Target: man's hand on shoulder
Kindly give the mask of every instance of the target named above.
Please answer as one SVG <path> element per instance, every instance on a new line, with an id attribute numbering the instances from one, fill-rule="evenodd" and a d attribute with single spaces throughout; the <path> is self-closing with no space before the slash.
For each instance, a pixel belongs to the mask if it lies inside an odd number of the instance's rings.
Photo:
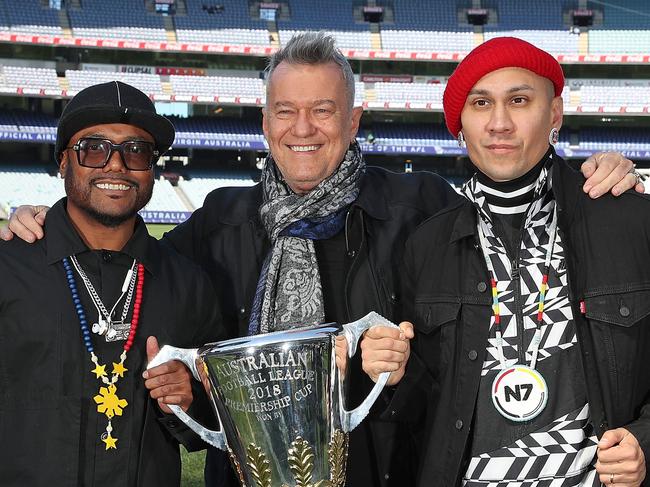
<path id="1" fill-rule="evenodd" d="M 611 191 L 612 195 L 617 196 L 622 194 L 626 191 L 634 188 L 638 193 L 643 193 L 645 188 L 642 182 L 638 179 L 634 163 L 618 152 L 599 152 L 588 158 L 581 166 L 581 171 L 586 179 L 583 189 L 592 198 L 597 198 Z"/>
<path id="2" fill-rule="evenodd" d="M 45 220 L 46 214 L 50 207 L 42 206 L 22 205 L 15 210 L 10 217 L 8 225 L 0 228 L 0 239 L 7 241 L 12 239 L 14 235 L 27 242 L 32 243 L 44 237 L 43 227 Z"/>

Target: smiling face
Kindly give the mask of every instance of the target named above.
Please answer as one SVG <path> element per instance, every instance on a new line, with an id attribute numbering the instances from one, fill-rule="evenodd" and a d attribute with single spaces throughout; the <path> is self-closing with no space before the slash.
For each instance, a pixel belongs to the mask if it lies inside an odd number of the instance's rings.
<path id="1" fill-rule="evenodd" d="M 344 80 L 340 67 L 334 63 L 307 65 L 281 62 L 273 72 L 268 82 L 267 95 L 267 104 L 263 112 L 263 130 L 273 157 L 286 182 L 295 193 L 304 194 L 312 189 L 336 171 L 357 132 L 362 112 L 361 108 L 350 109 Z"/>
<path id="2" fill-rule="evenodd" d="M 67 210 L 73 220 L 77 218 L 90 219 L 107 227 L 116 227 L 134 218 L 136 213 L 147 204 L 151 197 L 153 186 L 153 169 L 145 171 L 129 171 L 124 165 L 118 152 L 114 151 L 106 166 L 102 168 L 89 168 L 80 166 L 77 161 L 77 155 L 71 148 L 63 152 L 60 169 L 65 179 L 65 188 L 67 196 Z M 74 134 L 67 145 L 71 147 L 82 137 L 94 137 L 111 140 L 115 144 L 133 140 L 153 142 L 152 135 L 141 129 L 127 124 L 103 124 L 85 128 Z"/>
<path id="3" fill-rule="evenodd" d="M 469 93 L 461 115 L 462 130 L 467 146 L 468 155 L 475 166 L 494 181 L 508 181 L 524 175 L 538 163 L 548 149 L 549 144 L 548 139 L 550 131 L 553 127 L 560 129 L 562 122 L 563 106 L 561 97 L 554 97 L 552 82 L 526 69 L 516 68 L 503 68 L 490 73 L 479 80 Z"/>

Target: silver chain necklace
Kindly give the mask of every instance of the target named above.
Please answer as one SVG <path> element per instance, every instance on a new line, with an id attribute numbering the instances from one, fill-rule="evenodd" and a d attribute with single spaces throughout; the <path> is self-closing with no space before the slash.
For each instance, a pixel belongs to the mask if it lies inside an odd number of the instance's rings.
<path id="1" fill-rule="evenodd" d="M 100 335 L 104 335 L 107 342 L 127 339 L 130 328 L 130 323 L 125 323 L 130 306 L 137 278 L 136 260 L 134 259 L 130 269 L 127 272 L 121 289 L 121 293 L 109 312 L 99 296 L 87 275 L 77 260 L 76 256 L 72 255 L 71 259 L 73 266 L 81 278 L 83 283 L 89 294 L 98 313 L 98 318 L 97 322 L 92 324 L 92 332 Z M 126 296 L 120 320 L 113 320 L 113 315 L 118 304 L 126 294 Z"/>

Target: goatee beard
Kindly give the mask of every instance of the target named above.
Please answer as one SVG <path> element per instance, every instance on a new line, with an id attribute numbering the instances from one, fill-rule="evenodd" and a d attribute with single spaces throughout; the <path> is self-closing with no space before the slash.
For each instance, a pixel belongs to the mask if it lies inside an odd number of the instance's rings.
<path id="1" fill-rule="evenodd" d="M 108 228 L 114 228 L 118 227 L 133 217 L 138 212 L 134 211 L 127 213 L 116 215 L 111 215 L 104 213 L 99 212 L 91 208 L 82 205 L 81 209 L 89 216 L 101 225 Z"/>

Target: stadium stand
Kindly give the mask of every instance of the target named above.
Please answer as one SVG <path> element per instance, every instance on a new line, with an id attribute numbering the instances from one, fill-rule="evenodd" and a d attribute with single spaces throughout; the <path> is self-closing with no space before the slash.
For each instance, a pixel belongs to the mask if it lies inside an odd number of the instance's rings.
<path id="1" fill-rule="evenodd" d="M 369 31 L 368 24 L 362 21 L 355 22 L 353 15 L 353 4 L 352 0 L 337 0 L 335 9 L 330 2 L 317 1 L 289 0 L 290 20 L 278 19 L 277 22 L 279 30 L 291 29 L 296 30 L 324 30 L 356 32 Z"/>
<path id="2" fill-rule="evenodd" d="M 0 166 L 0 179 L 3 183 L 3 189 L 0 195 L 0 209 L 5 215 L 9 213 L 10 209 L 23 204 L 41 204 L 50 206 L 65 195 L 62 178 L 49 175 L 43 168 L 24 166 Z M 194 208 L 187 208 L 168 181 L 164 179 L 159 179 L 155 181 L 151 202 L 143 209 L 150 211 L 161 211 L 184 212 Z"/>
<path id="3" fill-rule="evenodd" d="M 195 208 L 201 207 L 208 193 L 215 189 L 222 187 L 241 186 L 251 186 L 256 183 L 248 176 L 235 176 L 232 174 L 217 175 L 213 174 L 197 174 L 188 180 L 180 179 L 178 183 L 179 188 L 181 188 Z"/>
<path id="4" fill-rule="evenodd" d="M 382 2 L 392 8 L 392 15 L 376 27 L 360 20 L 359 5 L 383 3 L 352 0 L 337 0 L 336 5 L 318 0 L 286 0 L 289 18 L 279 17 L 275 23 L 280 44 L 286 43 L 293 34 L 309 30 L 324 30 L 334 36 L 341 48 L 353 50 L 415 51 L 420 61 L 422 52 L 451 54 L 438 59 L 453 60 L 472 49 L 480 40 L 508 34 L 524 38 L 557 55 L 610 54 L 650 54 L 650 13 L 647 0 L 616 0 L 587 4 L 588 8 L 602 10 L 604 22 L 578 35 L 570 33 L 565 12 L 581 3 L 576 0 L 480 0 L 480 5 L 497 13 L 496 19 L 475 33 L 458 10 L 476 2 L 440 1 L 433 8 L 418 0 L 397 0 Z M 20 59 L 20 47 L 15 62 L 9 56 L 0 62 L 0 90 L 10 107 L 0 111 L 0 140 L 19 141 L 24 133 L 44 135 L 27 139 L 40 144 L 51 143 L 56 131 L 56 118 L 33 110 L 59 111 L 59 101 L 17 99 L 15 95 L 60 98 L 96 83 L 119 79 L 138 87 L 157 101 L 172 100 L 221 105 L 258 105 L 264 102 L 264 85 L 257 60 L 235 77 L 232 70 L 247 66 L 244 51 L 232 61 L 206 48 L 186 65 L 203 70 L 210 76 L 186 76 L 163 74 L 125 73 L 108 64 L 103 72 L 100 64 L 65 70 L 65 76 L 58 77 L 54 65 L 69 54 L 63 67 L 70 68 L 74 54 L 64 44 L 56 48 L 57 59 Z M 143 0 L 119 0 L 120 8 L 105 0 L 70 0 L 61 12 L 48 8 L 45 0 L 20 0 L 20 8 L 11 8 L 10 2 L 0 0 L 0 31 L 30 34 L 136 40 L 227 45 L 276 46 L 273 23 L 255 18 L 255 2 L 242 0 L 183 0 L 176 16 L 166 18 L 151 12 L 151 3 Z M 650 103 L 650 74 L 645 63 L 631 68 L 593 66 L 586 69 L 566 68 L 573 76 L 591 76 L 595 79 L 568 79 L 563 94 L 567 114 L 558 147 L 566 151 L 623 150 L 632 158 L 650 159 L 650 133 L 643 128 Z M 425 158 L 431 166 L 453 165 L 452 157 L 459 154 L 456 141 L 449 135 L 436 114 L 437 124 L 415 123 L 405 111 L 441 110 L 444 76 L 415 76 L 414 83 L 356 82 L 355 104 L 387 112 L 366 117 L 358 137 L 368 154 L 381 153 L 394 164 L 402 164 L 410 148 L 423 148 L 418 154 L 446 154 L 447 159 Z M 180 179 L 176 188 L 166 180 L 157 180 L 148 211 L 183 212 L 201 206 L 206 194 L 216 187 L 253 184 L 251 177 L 222 172 L 224 167 L 193 174 L 192 157 L 210 158 L 203 149 L 263 151 L 264 141 L 257 113 L 248 107 L 224 110 L 229 116 L 199 116 L 172 119 L 177 128 L 178 152 L 190 160 L 190 178 Z M 32 164 L 17 168 L 11 159 L 0 166 L 0 212 L 23 201 L 52 203 L 61 196 L 61 181 Z M 130 58 L 130 51 L 107 54 L 93 48 L 93 63 L 118 62 L 183 66 L 182 54 L 152 53 Z M 357 55 L 363 73 L 382 72 L 367 65 L 378 61 Z M 614 114 L 612 124 L 598 126 L 602 113 Z M 426 68 L 413 73 L 447 73 L 450 69 Z M 390 110 L 399 110 L 398 123 L 380 122 L 391 118 Z M 391 152 L 381 146 L 404 146 L 406 150 Z M 205 107 L 193 106 L 187 112 L 206 113 Z M 577 116 L 580 112 L 598 114 L 598 118 Z M 259 154 L 242 159 L 251 164 Z M 32 153 L 52 154 L 40 147 Z M 251 49 L 249 53 L 259 55 L 263 49 Z M 628 111 L 620 121 L 615 114 Z M 385 71 L 399 74 L 405 71 L 398 69 Z M 228 144 L 219 142 L 246 142 L 251 144 Z M 67 17 L 70 28 L 63 29 Z M 217 71 L 215 64 L 228 72 Z M 201 52 L 196 46 L 187 50 Z"/>
<path id="5" fill-rule="evenodd" d="M 0 110 L 0 130 L 17 130 L 32 131 L 40 133 L 50 133 L 55 132 L 58 119 L 49 115 L 40 112 L 32 113 L 22 110 Z"/>
<path id="6" fill-rule="evenodd" d="M 449 52 L 467 52 L 474 47 L 473 34 L 469 25 L 461 26 L 458 22 L 457 8 L 454 2 L 438 2 L 434 8 L 428 8 L 419 2 L 411 1 L 394 2 L 394 23 L 383 23 L 381 35 L 383 50 L 403 50 Z"/>
<path id="7" fill-rule="evenodd" d="M 473 34 L 469 32 L 423 31 L 425 30 L 391 30 L 383 30 L 381 34 L 383 49 L 390 50 L 436 52 L 467 52 L 474 48 Z"/>
<path id="8" fill-rule="evenodd" d="M 172 121 L 177 130 L 176 136 L 177 140 L 186 139 L 225 140 L 234 140 L 252 142 L 256 142 L 259 144 L 264 144 L 264 139 L 259 122 L 251 120 L 233 119 L 224 119 L 213 117 L 193 117 L 188 119 L 172 118 Z"/>
<path id="9" fill-rule="evenodd" d="M 327 2 L 290 1 L 290 20 L 277 19 L 278 28 L 281 44 L 285 44 L 293 35 L 301 32 L 313 30 L 323 30 L 334 37 L 341 48 L 352 49 L 371 49 L 372 45 L 369 25 L 361 20 L 355 22 L 353 14 L 353 2 L 349 0 L 339 0 L 334 8 Z"/>
<path id="10" fill-rule="evenodd" d="M 66 77 L 69 81 L 70 90 L 76 92 L 95 84 L 107 82 L 115 80 L 119 80 L 132 85 L 144 92 L 148 94 L 162 94 L 163 90 L 160 76 L 154 74 L 138 73 L 130 73 L 111 71 L 94 71 L 72 70 L 65 70 Z"/>
<path id="11" fill-rule="evenodd" d="M 650 82 L 647 82 L 646 86 L 607 86 L 584 84 L 580 89 L 580 105 L 585 106 L 595 105 L 598 106 L 607 105 L 632 107 L 644 107 L 650 105 Z"/>
<path id="12" fill-rule="evenodd" d="M 60 86 L 58 80 L 56 70 L 51 68 L 36 68 L 12 66 L 5 65 L 0 67 L 0 85 L 11 89 L 15 89 L 19 87 L 26 87 L 40 89 L 54 89 L 59 90 Z"/>
<path id="13" fill-rule="evenodd" d="M 328 35 L 332 35 L 336 40 L 339 47 L 345 49 L 372 49 L 371 32 L 326 31 Z M 297 30 L 279 30 L 280 42 L 282 45 L 286 44 L 293 36 L 305 31 Z"/>
<path id="14" fill-rule="evenodd" d="M 554 54 L 579 54 L 579 36 L 571 33 L 569 29 L 563 23 L 562 13 L 570 5 L 575 8 L 575 2 L 564 0 L 548 0 L 541 2 L 523 2 L 516 0 L 498 0 L 494 2 L 488 2 L 486 6 L 492 6 L 496 8 L 499 21 L 495 24 L 489 24 L 485 26 L 485 40 L 501 36 L 510 36 L 522 38 Z"/>
<path id="15" fill-rule="evenodd" d="M 178 41 L 187 42 L 214 43 L 219 44 L 240 44 L 270 46 L 269 33 L 264 22 L 252 19 L 248 9 L 248 3 L 237 0 L 220 0 L 218 4 L 224 8 L 211 11 L 205 8 L 206 3 L 199 0 L 185 0 L 187 15 L 176 15 L 174 19 Z"/>
<path id="16" fill-rule="evenodd" d="M 140 0 L 120 0 L 119 6 L 114 2 L 102 0 L 84 0 L 80 4 L 82 8 L 68 8 L 67 10 L 74 35 L 80 37 L 89 37 L 135 39 L 162 41 L 167 40 L 162 17 L 144 9 L 144 3 Z"/>
<path id="17" fill-rule="evenodd" d="M 648 130 L 640 128 L 609 128 L 593 127 L 591 128 L 583 128 L 580 132 L 580 148 L 589 149 L 598 149 L 605 145 L 610 150 L 627 150 L 631 148 L 635 150 L 650 150 L 650 141 L 648 138 Z"/>
<path id="18" fill-rule="evenodd" d="M 168 78 L 176 95 L 196 95 L 219 96 L 244 97 L 252 97 L 256 98 L 265 96 L 264 83 L 262 79 L 253 77 L 199 76 L 185 76 L 173 75 Z"/>
<path id="19" fill-rule="evenodd" d="M 566 30 L 531 31 L 521 30 L 502 30 L 485 32 L 485 41 L 495 37 L 508 36 L 521 38 L 555 55 L 562 54 L 579 54 L 578 46 L 579 40 L 579 36 L 569 32 Z"/>
<path id="20" fill-rule="evenodd" d="M 438 125 L 395 124 L 389 123 L 375 123 L 360 132 L 359 137 L 360 141 L 367 141 L 369 134 L 373 135 L 375 144 L 412 145 L 427 145 L 449 147 L 457 147 L 458 143 L 443 126 Z"/>
<path id="21" fill-rule="evenodd" d="M 496 26 L 491 23 L 485 26 L 485 30 L 524 30 L 528 31 L 549 30 L 565 30 L 562 14 L 565 9 L 569 7 L 575 8 L 577 2 L 570 0 L 557 0 L 531 1 L 523 2 L 519 0 L 489 0 L 481 2 L 483 7 L 490 8 L 495 8 L 498 16 L 498 23 Z"/>
<path id="22" fill-rule="evenodd" d="M 11 208 L 24 204 L 41 204 L 50 206 L 64 195 L 63 180 L 49 175 L 44 169 L 28 165 L 20 166 L 4 166 L 0 167 L 0 181 L 2 181 L 2 190 L 0 194 L 0 208 L 7 214 Z"/>
<path id="23" fill-rule="evenodd" d="M 42 2 L 38 0 L 21 0 L 19 8 L 11 5 L 7 2 L 0 2 L 0 29 L 7 30 L 17 33 L 31 33 L 41 35 L 62 35 L 63 32 L 59 22 L 58 13 L 54 10 L 42 6 Z"/>
<path id="24" fill-rule="evenodd" d="M 412 30 L 458 32 L 460 31 L 471 32 L 471 25 L 460 26 L 458 22 L 457 2 L 444 1 L 436 2 L 435 6 L 424 4 L 418 1 L 406 1 L 402 0 L 393 2 L 394 16 L 394 28 L 397 30 Z"/>
<path id="25" fill-rule="evenodd" d="M 379 82 L 374 84 L 376 100 L 380 102 L 389 102 L 393 101 L 400 102 L 426 102 L 435 103 L 442 106 L 442 96 L 446 85 L 441 83 L 405 83 Z"/>
<path id="26" fill-rule="evenodd" d="M 177 194 L 170 182 L 163 178 L 159 178 L 155 182 L 151 200 L 143 210 L 150 211 L 167 211 L 178 212 L 191 210 L 194 208 L 187 208 L 181 199 Z"/>
<path id="27" fill-rule="evenodd" d="M 618 30 L 591 30 L 589 36 L 589 52 L 592 54 L 648 54 L 650 51 L 650 30 L 634 30 L 630 29 Z M 645 21 L 647 24 L 650 19 L 646 18 Z"/>

